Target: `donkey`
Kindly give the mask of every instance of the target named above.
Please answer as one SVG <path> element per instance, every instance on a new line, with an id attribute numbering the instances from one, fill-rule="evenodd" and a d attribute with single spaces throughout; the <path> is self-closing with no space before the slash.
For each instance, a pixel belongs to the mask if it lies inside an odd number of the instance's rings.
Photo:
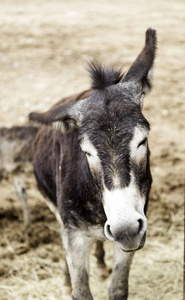
<path id="1" fill-rule="evenodd" d="M 15 188 L 22 207 L 23 213 L 24 224 L 29 226 L 31 219 L 29 209 L 27 203 L 27 197 L 26 188 L 24 180 L 24 173 L 33 172 L 33 166 L 32 162 L 33 158 L 34 145 L 33 147 L 35 137 L 38 131 L 38 127 L 29 125 L 31 126 L 14 126 L 10 128 L 2 127 L 0 129 L 0 182 L 3 178 L 7 178 L 9 175 L 13 176 Z"/>
<path id="2" fill-rule="evenodd" d="M 76 101 L 68 103 L 59 102 L 45 113 L 29 113 L 30 120 L 51 126 L 44 126 L 40 129 L 35 141 L 34 170 L 39 190 L 50 200 L 57 209 L 61 219 L 61 233 L 71 280 L 73 300 L 93 300 L 88 280 L 89 264 L 89 254 L 92 244 L 97 240 L 104 241 L 106 238 L 114 243 L 114 262 L 111 285 L 109 289 L 109 300 L 126 300 L 128 296 L 128 279 L 129 271 L 134 252 L 142 248 L 145 244 L 147 224 L 146 213 L 152 180 L 149 161 L 148 135 L 150 127 L 148 122 L 142 114 L 143 98 L 152 88 L 152 70 L 156 49 L 156 31 L 149 28 L 146 32 L 145 46 L 126 74 L 112 68 L 105 68 L 94 62 L 88 67 L 92 81 L 92 87 L 88 92 L 88 97 L 83 96 Z"/>

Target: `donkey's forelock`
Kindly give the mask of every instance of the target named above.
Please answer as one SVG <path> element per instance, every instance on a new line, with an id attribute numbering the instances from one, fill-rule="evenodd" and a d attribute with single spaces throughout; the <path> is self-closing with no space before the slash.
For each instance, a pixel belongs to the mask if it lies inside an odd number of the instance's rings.
<path id="1" fill-rule="evenodd" d="M 97 90 L 102 90 L 109 86 L 114 85 L 115 85 L 123 80 L 124 74 L 121 69 L 121 68 L 117 70 L 113 67 L 103 67 L 102 65 L 95 61 L 90 63 L 87 69 L 90 75 L 92 81 L 91 82 L 91 88 Z"/>

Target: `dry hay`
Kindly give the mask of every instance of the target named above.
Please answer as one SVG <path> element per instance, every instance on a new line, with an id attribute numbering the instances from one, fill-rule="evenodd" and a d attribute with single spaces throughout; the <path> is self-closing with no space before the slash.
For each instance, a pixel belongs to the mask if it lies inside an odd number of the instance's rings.
<path id="1" fill-rule="evenodd" d="M 184 172 L 183 168 L 185 142 L 184 137 L 185 92 L 184 85 L 184 61 L 185 49 L 184 38 L 185 34 L 184 17 L 185 6 L 184 1 L 161 0 L 113 1 L 104 0 L 91 3 L 84 0 L 72 0 L 67 2 L 59 0 L 50 1 L 40 0 L 31 2 L 7 0 L 0 3 L 0 23 L 2 30 L 0 38 L 0 56 L 2 76 L 0 84 L 0 99 L 1 103 L 0 122 L 2 126 L 21 125 L 25 123 L 27 114 L 32 110 L 43 110 L 43 107 L 48 107 L 62 96 L 87 88 L 88 82 L 84 69 L 86 61 L 94 57 L 98 60 L 119 65 L 126 60 L 127 66 L 131 63 L 143 45 L 144 33 L 149 26 L 156 28 L 158 32 L 158 50 L 154 75 L 154 90 L 145 100 L 144 113 L 151 124 L 150 140 L 152 171 L 154 179 L 148 214 L 148 234 L 145 248 L 135 254 L 130 275 L 130 291 L 129 300 L 182 300 L 184 211 L 183 182 Z M 11 180 L 2 182 L 0 188 L 1 197 L 0 212 L 0 300 L 23 300 L 40 299 L 49 300 L 60 299 L 64 300 L 61 269 L 63 264 L 59 226 L 54 217 L 42 201 L 36 189 L 32 175 L 26 177 L 29 202 L 34 222 L 28 229 L 22 225 L 22 215 Z M 107 292 L 111 277 L 102 281 L 96 273 L 96 262 L 92 252 L 90 283 L 95 300 L 108 300 Z M 112 265 L 112 243 L 106 242 L 106 262 L 110 269 Z"/>
<path id="2" fill-rule="evenodd" d="M 63 264 L 61 243 L 59 226 L 53 215 L 45 205 L 41 199 L 37 202 L 31 198 L 31 205 L 33 224 L 27 228 L 23 226 L 21 219 L 21 211 L 18 203 L 11 199 L 7 200 L 6 207 L 0 209 L 1 225 L 0 233 L 3 238 L 0 244 L 1 249 L 0 254 L 1 258 L 0 267 L 0 283 L 1 299 L 6 300 L 16 299 L 20 300 L 27 299 L 54 299 L 71 299 L 63 295 L 63 284 L 62 270 Z M 147 241 L 143 250 L 136 253 L 134 259 L 130 275 L 130 300 L 140 299 L 137 294 L 144 295 L 145 300 L 155 299 L 160 300 L 179 299 L 182 294 L 182 235 L 183 213 L 182 208 L 177 209 L 176 204 L 172 202 L 169 210 L 164 202 L 159 206 L 160 198 L 156 199 L 156 193 L 152 192 L 149 213 L 149 224 Z M 100 300 L 107 299 L 107 292 L 110 281 L 110 277 L 105 280 L 100 279 L 96 270 L 96 261 L 92 249 L 91 260 L 91 270 L 90 283 L 95 300 Z M 112 244 L 108 242 L 105 243 L 106 255 L 106 260 L 109 270 L 112 266 Z M 7 183 L 5 181 L 2 186 L 6 187 Z M 29 196 L 35 195 L 32 190 Z M 172 239 L 175 234 L 175 245 Z M 28 187 L 32 183 L 32 179 L 28 183 Z"/>

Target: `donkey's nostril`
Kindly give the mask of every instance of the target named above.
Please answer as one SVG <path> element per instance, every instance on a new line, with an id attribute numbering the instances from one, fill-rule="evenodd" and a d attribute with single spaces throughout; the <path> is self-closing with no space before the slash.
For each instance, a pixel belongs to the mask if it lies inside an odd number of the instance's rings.
<path id="1" fill-rule="evenodd" d="M 141 219 L 138 220 L 139 225 L 137 234 L 139 234 L 143 228 L 143 220 Z"/>
<path id="2" fill-rule="evenodd" d="M 113 236 L 111 231 L 110 226 L 108 223 L 109 222 L 106 222 L 104 227 L 104 231 L 105 235 L 109 240 L 114 241 L 115 240 Z"/>

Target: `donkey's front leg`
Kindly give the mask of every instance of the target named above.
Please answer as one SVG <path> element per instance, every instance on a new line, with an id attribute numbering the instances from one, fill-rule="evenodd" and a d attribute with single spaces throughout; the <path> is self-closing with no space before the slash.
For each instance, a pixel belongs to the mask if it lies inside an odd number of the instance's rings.
<path id="1" fill-rule="evenodd" d="M 86 232 L 74 229 L 66 229 L 62 231 L 63 244 L 66 255 L 66 259 L 68 264 L 72 287 L 72 300 L 93 300 L 90 290 L 89 285 L 89 255 L 91 247 L 94 241 L 92 238 L 86 236 Z"/>
<path id="2" fill-rule="evenodd" d="M 126 300 L 128 296 L 128 279 L 130 267 L 132 261 L 133 255 L 133 253 L 127 253 L 122 251 L 118 245 L 114 245 L 114 265 L 112 275 L 112 280 L 111 285 L 109 289 L 109 299 L 112 300 Z"/>

